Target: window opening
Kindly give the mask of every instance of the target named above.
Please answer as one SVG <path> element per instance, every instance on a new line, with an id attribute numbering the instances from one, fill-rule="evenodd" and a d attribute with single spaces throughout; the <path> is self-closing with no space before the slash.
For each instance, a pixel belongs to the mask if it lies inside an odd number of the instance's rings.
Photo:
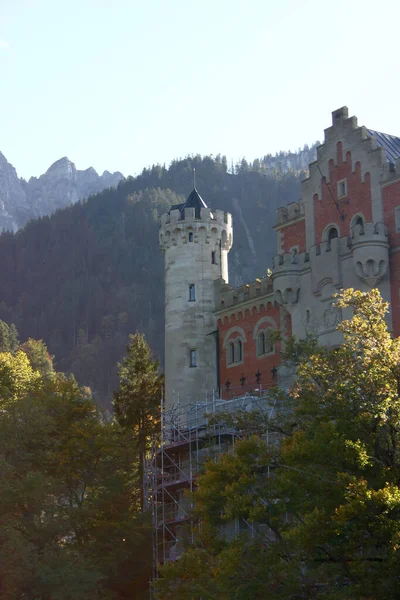
<path id="1" fill-rule="evenodd" d="M 190 284 L 189 287 L 189 301 L 195 301 L 195 284 Z"/>
<path id="2" fill-rule="evenodd" d="M 233 342 L 230 342 L 228 348 L 228 364 L 233 364 L 234 362 L 235 357 L 234 346 Z"/>
<path id="3" fill-rule="evenodd" d="M 338 182 L 338 197 L 341 198 L 345 196 L 346 196 L 346 183 L 345 181 L 342 181 Z"/>
<path id="4" fill-rule="evenodd" d="M 359 225 L 363 226 L 363 220 L 361 216 L 358 216 L 355 221 L 355 225 Z"/>
<path id="5" fill-rule="evenodd" d="M 189 242 L 193 242 L 193 232 L 189 232 L 188 236 L 188 240 Z"/>
<path id="6" fill-rule="evenodd" d="M 263 331 L 258 334 L 257 339 L 257 352 L 258 356 L 260 356 L 274 352 L 274 347 L 272 339 L 269 331 Z"/>
<path id="7" fill-rule="evenodd" d="M 236 362 L 238 362 L 242 360 L 242 343 L 240 339 L 236 341 L 235 363 Z"/>
<path id="8" fill-rule="evenodd" d="M 196 350 L 192 349 L 191 351 L 190 349 L 190 367 L 195 367 L 197 366 L 196 357 Z"/>
<path id="9" fill-rule="evenodd" d="M 331 240 L 338 237 L 338 232 L 336 228 L 335 227 L 331 227 L 328 233 L 328 242 L 331 242 Z"/>
<path id="10" fill-rule="evenodd" d="M 216 264 L 216 252 L 214 251 L 212 251 L 211 262 L 212 264 Z"/>
<path id="11" fill-rule="evenodd" d="M 265 335 L 265 352 L 266 354 L 271 353 L 274 351 L 273 341 L 269 332 L 266 332 Z"/>
<path id="12" fill-rule="evenodd" d="M 262 355 L 265 354 L 265 339 L 264 332 L 260 332 L 258 335 L 257 340 L 257 345 L 258 355 Z"/>

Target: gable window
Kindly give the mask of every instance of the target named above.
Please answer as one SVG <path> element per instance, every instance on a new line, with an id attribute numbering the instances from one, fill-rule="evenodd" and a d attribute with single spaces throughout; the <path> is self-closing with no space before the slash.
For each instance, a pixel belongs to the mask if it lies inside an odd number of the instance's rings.
<path id="1" fill-rule="evenodd" d="M 339 199 L 345 197 L 347 194 L 347 182 L 345 178 L 337 183 L 337 195 Z"/>
<path id="2" fill-rule="evenodd" d="M 193 349 L 191 350 L 190 351 L 190 367 L 197 367 L 196 355 L 196 351 L 197 350 Z"/>
<path id="3" fill-rule="evenodd" d="M 189 284 L 189 301 L 191 302 L 195 301 L 195 284 Z"/>
<path id="4" fill-rule="evenodd" d="M 190 231 L 188 234 L 188 240 L 189 242 L 193 242 L 193 232 Z"/>

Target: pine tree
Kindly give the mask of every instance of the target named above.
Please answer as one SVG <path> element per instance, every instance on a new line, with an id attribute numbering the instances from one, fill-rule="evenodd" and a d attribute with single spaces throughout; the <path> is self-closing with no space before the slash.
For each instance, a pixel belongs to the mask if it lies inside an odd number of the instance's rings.
<path id="1" fill-rule="evenodd" d="M 151 436 L 159 431 L 159 411 L 161 388 L 164 379 L 159 374 L 159 363 L 152 358 L 151 351 L 143 335 L 136 331 L 135 335 L 130 335 L 127 353 L 122 363 L 118 364 L 120 384 L 118 388 L 113 395 L 113 404 L 117 420 L 122 427 L 131 429 L 135 432 L 139 450 L 139 478 L 142 492 L 141 497 L 141 508 L 144 504 L 143 489 L 143 478 L 144 472 L 143 463 Z"/>

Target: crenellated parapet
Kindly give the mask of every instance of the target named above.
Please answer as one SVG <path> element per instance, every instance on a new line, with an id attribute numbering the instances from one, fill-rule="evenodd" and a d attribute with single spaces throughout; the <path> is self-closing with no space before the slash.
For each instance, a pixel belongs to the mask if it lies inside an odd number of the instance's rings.
<path id="1" fill-rule="evenodd" d="M 307 252 L 299 253 L 294 252 L 292 253 L 285 253 L 276 255 L 273 260 L 273 269 L 272 276 L 273 288 L 275 295 L 276 301 L 290 311 L 290 308 L 298 302 L 301 283 L 300 276 L 302 272 L 309 269 L 309 255 Z"/>
<path id="2" fill-rule="evenodd" d="M 216 304 L 217 312 L 230 309 L 249 302 L 257 304 L 259 300 L 267 296 L 273 296 L 273 289 L 271 277 L 267 276 L 236 288 L 234 288 L 228 284 L 217 284 L 216 295 Z"/>
<path id="3" fill-rule="evenodd" d="M 384 276 L 387 272 L 389 263 L 389 243 L 387 231 L 387 226 L 383 223 L 364 223 L 363 225 L 359 224 L 354 226 L 351 238 L 351 247 L 353 259 L 353 266 L 356 273 L 366 284 L 373 288 Z"/>
<path id="4" fill-rule="evenodd" d="M 285 206 L 279 207 L 276 212 L 276 223 L 275 228 L 287 224 L 296 220 L 300 218 L 304 218 L 304 208 L 301 202 L 293 202 Z"/>
<path id="5" fill-rule="evenodd" d="M 159 222 L 159 240 L 161 248 L 165 251 L 172 246 L 183 245 L 189 242 L 210 244 L 215 246 L 220 244 L 220 248 L 228 252 L 232 245 L 232 214 L 219 210 L 212 211 L 210 208 L 201 208 L 200 213 L 200 218 L 197 218 L 195 208 L 186 208 L 182 210 L 176 208 L 167 213 L 161 215 Z"/>

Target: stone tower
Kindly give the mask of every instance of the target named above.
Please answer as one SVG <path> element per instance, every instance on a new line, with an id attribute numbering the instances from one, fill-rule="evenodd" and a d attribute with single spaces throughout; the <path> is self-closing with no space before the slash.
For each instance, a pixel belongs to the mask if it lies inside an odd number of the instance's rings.
<path id="1" fill-rule="evenodd" d="M 206 395 L 218 387 L 218 343 L 216 334 L 214 282 L 222 278 L 228 283 L 228 253 L 232 245 L 232 215 L 219 210 L 211 211 L 194 188 L 184 204 L 172 206 L 169 212 L 162 215 L 160 220 L 159 241 L 165 256 L 165 345 L 166 409 L 178 404 L 182 407 L 197 401 L 205 401 Z"/>

